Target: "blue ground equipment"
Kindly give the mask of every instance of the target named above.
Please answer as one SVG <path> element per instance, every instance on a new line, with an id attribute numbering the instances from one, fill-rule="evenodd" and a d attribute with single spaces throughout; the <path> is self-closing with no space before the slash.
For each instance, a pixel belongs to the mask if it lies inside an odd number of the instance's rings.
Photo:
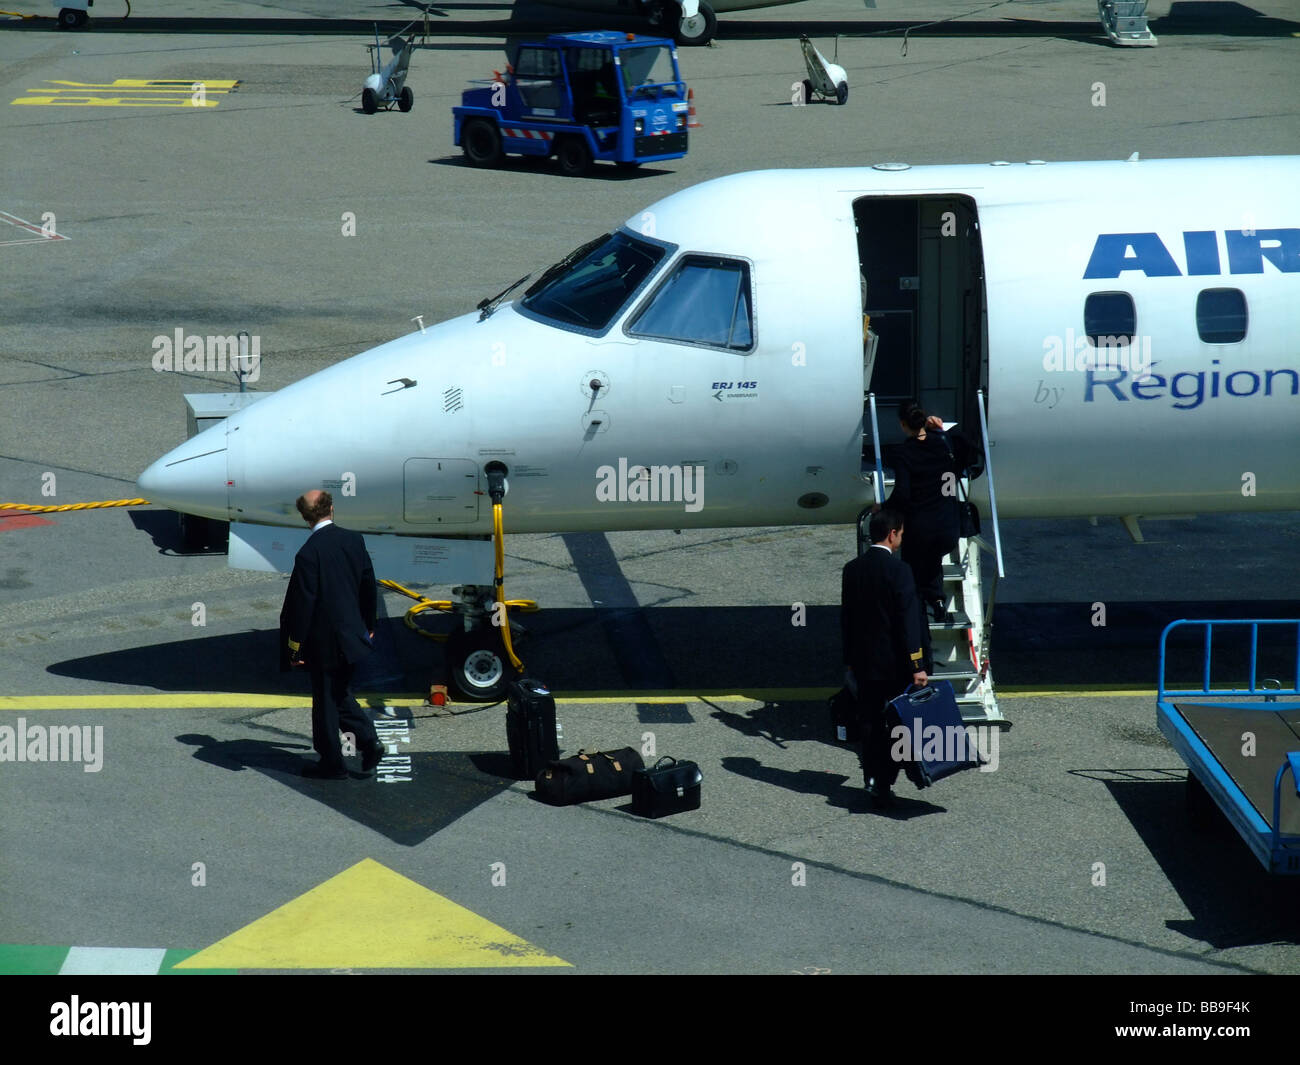
<path id="1" fill-rule="evenodd" d="M 1161 636 L 1157 719 L 1159 728 L 1188 765 L 1188 811 L 1195 822 L 1210 813 L 1212 800 L 1271 874 L 1300 875 L 1300 620 L 1179 620 L 1168 625 Z M 1179 628 L 1198 640 L 1192 658 L 1199 659 L 1198 684 L 1173 688 L 1168 681 L 1168 641 Z M 1246 688 L 1215 684 L 1215 664 L 1221 674 L 1248 675 Z M 1283 687 L 1281 679 L 1256 680 L 1266 670 L 1290 679 L 1291 687 Z"/>
<path id="2" fill-rule="evenodd" d="M 644 163 L 679 158 L 687 153 L 689 104 L 686 87 L 679 74 L 676 51 L 672 40 L 605 31 L 552 35 L 540 42 L 520 45 L 512 70 L 483 86 L 463 91 L 461 105 L 453 108 L 454 139 L 471 165 L 485 167 L 498 165 L 506 153 L 538 157 L 555 156 L 563 173 L 576 176 L 587 172 L 594 160 L 607 160 L 627 169 Z"/>

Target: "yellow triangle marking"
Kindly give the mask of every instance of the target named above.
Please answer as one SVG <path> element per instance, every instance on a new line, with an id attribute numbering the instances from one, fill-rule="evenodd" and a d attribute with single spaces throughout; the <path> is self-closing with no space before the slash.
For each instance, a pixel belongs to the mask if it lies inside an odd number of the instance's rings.
<path id="1" fill-rule="evenodd" d="M 176 965 L 175 969 L 331 969 L 335 968 L 438 969 L 571 966 L 564 961 L 373 860 L 366 859 Z"/>

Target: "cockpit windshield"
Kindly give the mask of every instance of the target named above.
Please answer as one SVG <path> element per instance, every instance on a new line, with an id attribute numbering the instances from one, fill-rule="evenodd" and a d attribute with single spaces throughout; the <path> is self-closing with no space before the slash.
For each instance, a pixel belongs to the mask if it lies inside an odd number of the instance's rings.
<path id="1" fill-rule="evenodd" d="M 663 258 L 666 249 L 660 245 L 636 239 L 624 233 L 612 233 L 585 244 L 547 270 L 526 292 L 521 301 L 522 306 L 537 315 L 584 329 L 601 330 L 606 328 Z"/>

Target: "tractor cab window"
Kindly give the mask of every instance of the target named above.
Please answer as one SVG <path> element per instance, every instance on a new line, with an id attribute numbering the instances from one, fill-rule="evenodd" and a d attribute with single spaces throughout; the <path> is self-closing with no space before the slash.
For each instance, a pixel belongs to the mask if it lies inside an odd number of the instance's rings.
<path id="1" fill-rule="evenodd" d="M 563 74 L 559 52 L 553 49 L 523 47 L 519 51 L 514 71 L 514 81 L 525 107 L 534 113 L 551 116 L 561 115 L 567 112 L 566 94 L 563 83 Z"/>
<path id="2" fill-rule="evenodd" d="M 561 324 L 594 331 L 603 331 L 639 289 L 666 253 L 666 247 L 619 232 L 601 237 L 584 245 L 547 270 L 527 291 L 521 301 L 521 306 L 539 317 Z"/>
<path id="3" fill-rule="evenodd" d="M 748 264 L 743 261 L 691 255 L 684 257 L 627 330 L 630 334 L 735 350 L 750 350 L 753 346 L 752 303 Z"/>
<path id="4" fill-rule="evenodd" d="M 671 52 L 665 45 L 624 49 L 619 53 L 624 86 L 629 96 L 658 96 L 661 86 L 673 86 L 677 80 Z"/>
<path id="5" fill-rule="evenodd" d="M 574 103 L 575 115 L 580 121 L 595 125 L 612 125 L 618 122 L 619 94 L 613 50 L 602 48 L 570 48 L 566 57 Z"/>

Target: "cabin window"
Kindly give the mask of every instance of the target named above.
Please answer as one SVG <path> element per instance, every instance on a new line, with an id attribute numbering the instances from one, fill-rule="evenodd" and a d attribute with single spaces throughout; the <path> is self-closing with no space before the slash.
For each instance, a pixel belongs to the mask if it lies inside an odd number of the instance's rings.
<path id="1" fill-rule="evenodd" d="M 523 48 L 519 52 L 513 78 L 525 107 L 532 111 L 558 115 L 567 110 L 559 52 L 553 49 Z"/>
<path id="2" fill-rule="evenodd" d="M 1202 342 L 1214 344 L 1236 343 L 1243 340 L 1246 333 L 1248 316 L 1244 293 L 1236 288 L 1205 289 L 1198 294 L 1196 309 L 1198 334 Z"/>
<path id="3" fill-rule="evenodd" d="M 1136 315 L 1133 299 L 1128 293 L 1118 292 L 1090 293 L 1086 298 L 1084 312 L 1085 330 L 1091 345 L 1098 348 L 1109 348 L 1127 346 L 1136 335 Z"/>
<path id="4" fill-rule="evenodd" d="M 628 329 L 629 334 L 737 350 L 750 350 L 753 346 L 752 300 L 748 264 L 742 261 L 693 255 L 684 257 Z"/>
<path id="5" fill-rule="evenodd" d="M 602 236 L 581 247 L 547 270 L 526 292 L 521 302 L 523 307 L 541 317 L 585 330 L 602 331 L 608 326 L 662 259 L 666 251 L 665 246 L 634 238 L 622 232 Z"/>

